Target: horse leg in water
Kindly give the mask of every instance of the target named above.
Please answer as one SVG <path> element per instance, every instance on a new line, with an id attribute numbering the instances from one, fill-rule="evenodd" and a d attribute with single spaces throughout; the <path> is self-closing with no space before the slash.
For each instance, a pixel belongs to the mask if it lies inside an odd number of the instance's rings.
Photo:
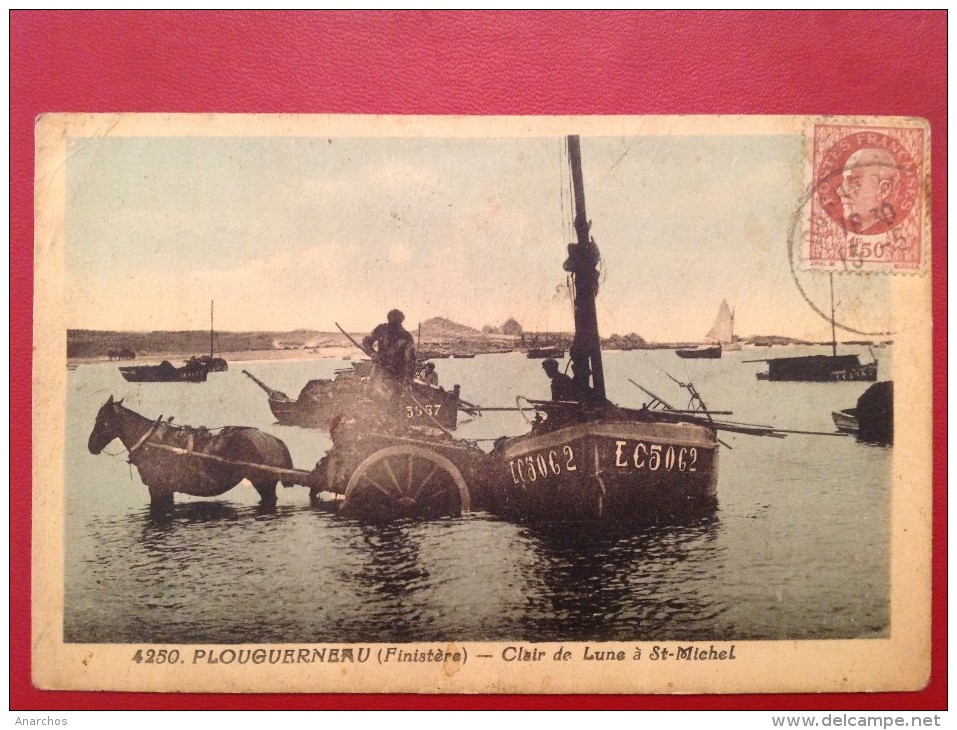
<path id="1" fill-rule="evenodd" d="M 150 513 L 172 513 L 174 505 L 174 497 L 172 492 L 151 487 L 149 488 L 150 498 Z"/>
<path id="2" fill-rule="evenodd" d="M 280 468 L 291 469 L 292 463 L 288 449 L 282 441 L 272 436 L 253 429 L 244 429 L 237 432 L 231 445 L 241 460 Z M 269 507 L 275 506 L 277 501 L 276 487 L 280 481 L 276 474 L 258 470 L 244 475 L 253 485 L 260 496 L 262 506 Z"/>
<path id="3" fill-rule="evenodd" d="M 269 477 L 258 477 L 251 480 L 254 487 L 260 496 L 262 506 L 267 507 L 274 507 L 277 502 L 276 488 L 278 479 Z"/>

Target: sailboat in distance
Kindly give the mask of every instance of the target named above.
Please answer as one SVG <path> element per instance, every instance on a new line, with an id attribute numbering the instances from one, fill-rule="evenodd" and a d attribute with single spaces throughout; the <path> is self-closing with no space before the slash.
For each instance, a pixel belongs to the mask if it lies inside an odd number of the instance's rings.
<path id="1" fill-rule="evenodd" d="M 681 349 L 675 350 L 678 356 L 684 358 L 693 358 L 716 359 L 720 358 L 722 351 L 736 351 L 741 350 L 741 345 L 734 337 L 734 313 L 728 304 L 726 300 L 722 300 L 715 322 L 705 337 L 711 344 L 695 348 Z"/>
<path id="2" fill-rule="evenodd" d="M 714 342 L 720 345 L 723 351 L 738 351 L 742 350 L 740 342 L 734 336 L 734 310 L 730 308 L 726 300 L 722 300 L 716 319 L 711 329 L 706 336 L 709 341 Z"/>

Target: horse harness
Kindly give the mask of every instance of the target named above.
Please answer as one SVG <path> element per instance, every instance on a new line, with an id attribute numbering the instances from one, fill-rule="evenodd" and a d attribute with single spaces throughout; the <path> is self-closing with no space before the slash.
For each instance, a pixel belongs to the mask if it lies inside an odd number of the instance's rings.
<path id="1" fill-rule="evenodd" d="M 155 447 L 161 450 L 174 449 L 187 459 L 194 455 L 200 458 L 191 461 L 198 467 L 202 478 L 210 478 L 206 471 L 207 461 L 203 456 L 212 456 L 211 452 L 217 437 L 206 427 L 173 426 L 162 421 L 161 415 L 128 451 L 128 461 L 135 465 L 146 447 Z M 226 427 L 220 430 L 219 436 L 225 435 L 238 429 L 238 427 Z"/>

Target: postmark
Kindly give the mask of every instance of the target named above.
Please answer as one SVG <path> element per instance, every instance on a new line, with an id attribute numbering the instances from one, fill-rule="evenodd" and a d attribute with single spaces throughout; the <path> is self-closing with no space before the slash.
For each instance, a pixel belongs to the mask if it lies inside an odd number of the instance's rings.
<path id="1" fill-rule="evenodd" d="M 800 263 L 804 270 L 864 273 L 924 273 L 927 269 L 930 242 L 928 228 L 929 130 L 923 121 L 892 126 L 854 125 L 839 121 L 810 124 L 806 134 L 806 180 L 811 190 L 804 218 L 805 227 Z"/>

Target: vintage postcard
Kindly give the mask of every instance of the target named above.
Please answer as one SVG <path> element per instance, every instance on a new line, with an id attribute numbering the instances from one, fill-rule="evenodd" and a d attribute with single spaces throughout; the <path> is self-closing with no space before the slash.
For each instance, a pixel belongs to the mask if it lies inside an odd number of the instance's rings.
<path id="1" fill-rule="evenodd" d="M 922 119 L 858 117 L 546 117 L 522 118 L 75 114 L 37 120 L 34 353 L 33 682 L 41 689 L 208 692 L 573 693 L 874 692 L 920 690 L 930 675 L 931 438 L 930 128 Z"/>

